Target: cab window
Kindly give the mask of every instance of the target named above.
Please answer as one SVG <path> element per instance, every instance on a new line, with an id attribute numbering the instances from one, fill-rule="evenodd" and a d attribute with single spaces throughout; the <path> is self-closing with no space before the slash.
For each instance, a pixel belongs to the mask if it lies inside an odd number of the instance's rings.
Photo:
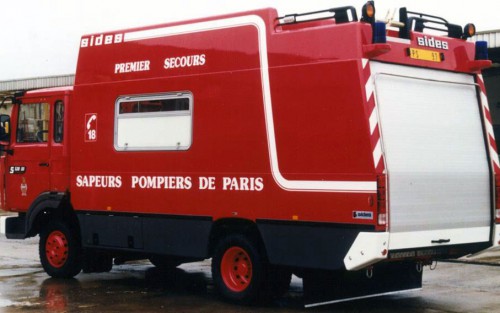
<path id="1" fill-rule="evenodd" d="M 49 119 L 49 103 L 32 103 L 30 104 L 21 104 L 19 108 L 16 142 L 21 143 L 33 143 L 46 142 L 48 141 Z"/>
<path id="2" fill-rule="evenodd" d="M 54 106 L 54 137 L 54 142 L 59 143 L 63 141 L 64 119 L 64 106 L 63 101 L 57 101 Z"/>

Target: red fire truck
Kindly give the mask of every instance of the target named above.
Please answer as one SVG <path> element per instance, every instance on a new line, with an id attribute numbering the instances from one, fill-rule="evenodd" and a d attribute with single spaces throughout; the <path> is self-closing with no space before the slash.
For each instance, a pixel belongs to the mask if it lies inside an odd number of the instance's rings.
<path id="1" fill-rule="evenodd" d="M 401 9 L 398 21 L 376 22 L 373 1 L 363 7 L 360 19 L 353 6 L 279 17 L 273 8 L 175 23 L 82 36 L 74 86 L 30 91 L 16 97 L 11 117 L 1 117 L 6 135 L 3 144 L 3 207 L 19 215 L 6 220 L 7 238 L 25 238 L 40 235 L 40 258 L 44 269 L 52 277 L 73 277 L 79 273 L 111 270 L 113 260 L 149 259 L 156 267 L 174 267 L 182 263 L 212 258 L 212 271 L 215 287 L 227 299 L 247 304 L 261 297 L 278 296 L 287 290 L 292 272 L 303 278 L 305 294 L 313 303 L 353 299 L 421 288 L 422 267 L 438 259 L 459 257 L 499 245 L 499 163 L 481 70 L 490 66 L 485 43 L 466 41 L 475 33 L 472 23 L 463 28 L 438 17 Z"/>

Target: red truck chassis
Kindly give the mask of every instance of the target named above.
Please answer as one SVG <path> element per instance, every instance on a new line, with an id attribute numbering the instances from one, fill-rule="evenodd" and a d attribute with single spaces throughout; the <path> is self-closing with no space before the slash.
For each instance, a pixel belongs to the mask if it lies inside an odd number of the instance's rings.
<path id="1" fill-rule="evenodd" d="M 423 266 L 442 258 L 454 258 L 498 246 L 500 237 L 496 222 L 499 163 L 481 70 L 492 64 L 487 59 L 485 42 L 467 42 L 474 33 L 473 24 L 462 28 L 437 17 L 401 9 L 399 21 L 376 22 L 374 4 L 370 1 L 363 7 L 361 20 L 352 6 L 280 17 L 273 8 L 210 18 L 82 36 L 74 86 L 23 92 L 15 97 L 13 115 L 0 117 L 4 132 L 2 195 L 3 208 L 19 214 L 6 220 L 7 238 L 26 238 L 40 234 L 40 258 L 45 271 L 53 277 L 72 277 L 81 272 L 109 271 L 114 264 L 135 259 L 150 259 L 154 265 L 169 268 L 183 263 L 212 258 L 212 272 L 217 290 L 229 300 L 245 303 L 282 295 L 288 288 L 292 272 L 303 278 L 307 304 L 315 305 L 421 288 Z"/>

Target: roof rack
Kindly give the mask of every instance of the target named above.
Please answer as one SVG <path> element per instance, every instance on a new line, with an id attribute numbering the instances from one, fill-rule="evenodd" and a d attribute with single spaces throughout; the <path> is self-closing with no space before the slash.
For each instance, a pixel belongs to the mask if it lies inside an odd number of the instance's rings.
<path id="1" fill-rule="evenodd" d="M 405 8 L 401 8 L 399 12 L 400 22 L 405 25 L 400 28 L 399 34 L 399 38 L 410 39 L 410 35 L 411 31 L 422 32 L 426 29 L 430 29 L 439 31 L 447 33 L 448 37 L 457 38 L 463 38 L 463 31 L 461 26 L 454 24 L 449 23 L 448 21 L 443 18 L 436 16 L 415 12 L 409 11 Z"/>
<path id="2" fill-rule="evenodd" d="M 284 25 L 295 24 L 299 23 L 316 21 L 320 20 L 333 19 L 333 17 L 338 24 L 358 21 L 357 13 L 355 8 L 351 6 L 344 6 L 346 7 L 333 8 L 325 10 L 303 13 L 286 15 L 278 18 L 279 26 Z"/>

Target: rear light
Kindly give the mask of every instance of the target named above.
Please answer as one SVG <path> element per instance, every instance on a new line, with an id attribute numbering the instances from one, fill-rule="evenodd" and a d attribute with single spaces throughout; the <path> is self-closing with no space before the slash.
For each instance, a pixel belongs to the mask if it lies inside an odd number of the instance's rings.
<path id="1" fill-rule="evenodd" d="M 383 226 L 387 224 L 387 214 L 385 213 L 379 213 L 378 216 L 378 225 Z"/>
<path id="2" fill-rule="evenodd" d="M 500 224 L 500 175 L 496 174 L 495 177 L 495 223 Z"/>
<path id="3" fill-rule="evenodd" d="M 387 226 L 388 221 L 387 206 L 387 201 L 386 196 L 387 192 L 386 183 L 386 175 L 378 175 L 377 178 L 377 216 L 378 216 L 377 220 L 377 224 L 380 226 Z"/>

